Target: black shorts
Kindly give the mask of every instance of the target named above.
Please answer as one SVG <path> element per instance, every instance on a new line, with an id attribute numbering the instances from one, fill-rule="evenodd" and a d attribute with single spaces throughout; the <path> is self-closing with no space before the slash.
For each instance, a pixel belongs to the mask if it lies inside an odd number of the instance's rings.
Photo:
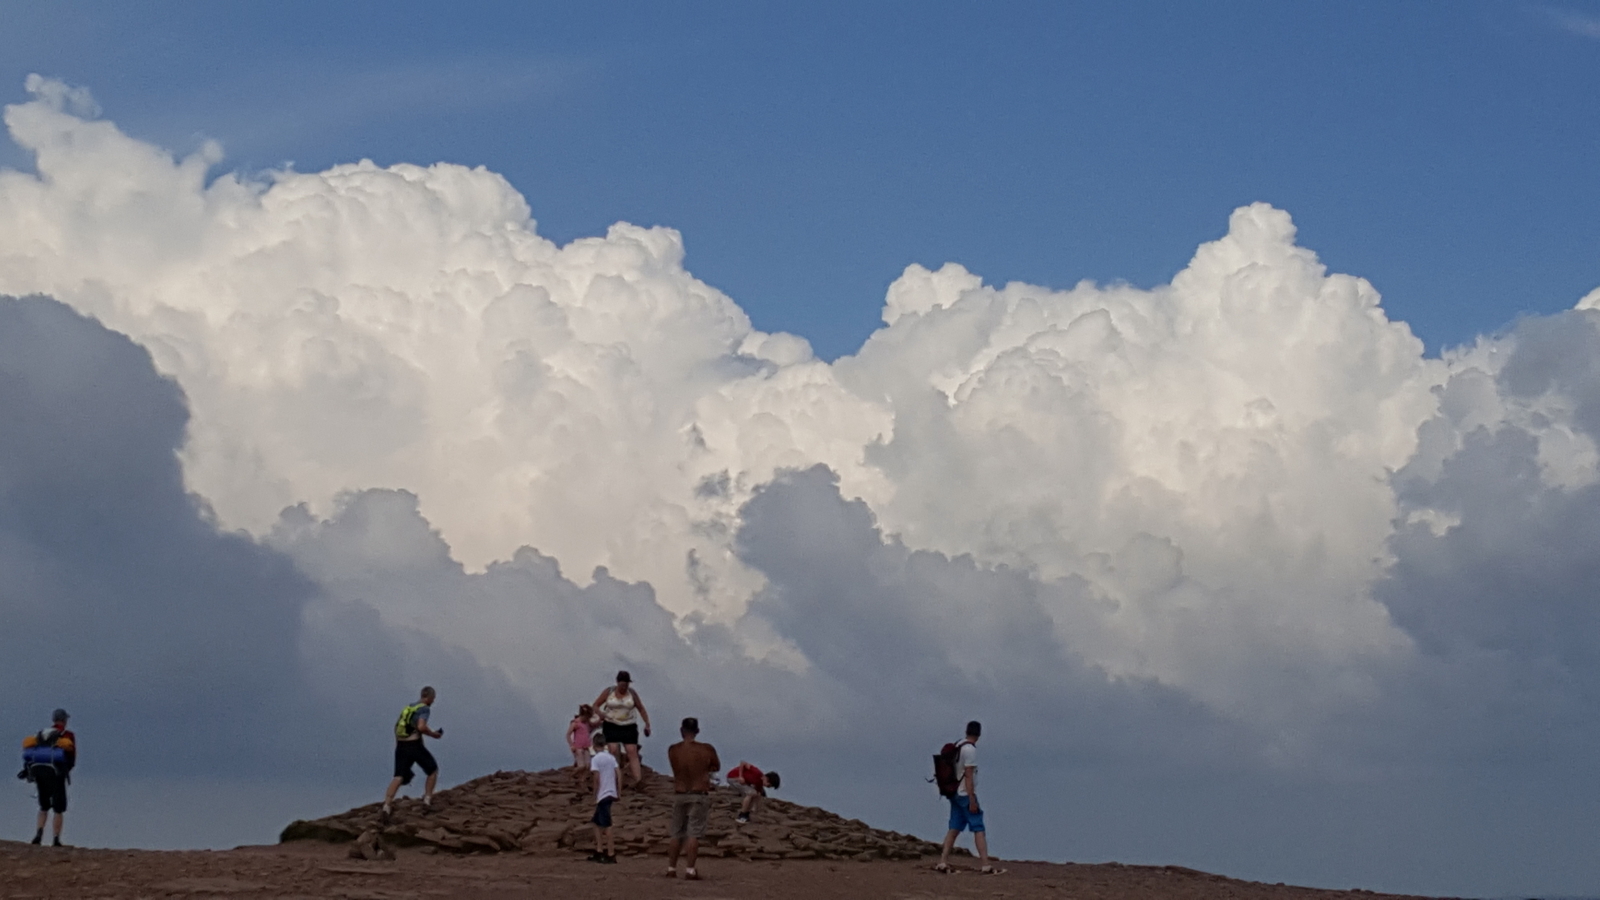
<path id="1" fill-rule="evenodd" d="M 603 734 L 608 743 L 637 746 L 639 742 L 639 731 L 637 722 L 621 725 L 607 721 L 602 723 Z"/>
<path id="2" fill-rule="evenodd" d="M 397 741 L 394 758 L 394 777 L 403 779 L 403 783 L 409 784 L 413 777 L 412 769 L 413 765 L 419 766 L 425 775 L 433 776 L 438 767 L 434 757 L 420 739 L 412 741 Z"/>
<path id="3" fill-rule="evenodd" d="M 42 766 L 32 769 L 38 793 L 39 807 L 41 811 L 52 811 L 63 814 L 67 809 L 66 778 L 52 768 Z"/>
<path id="4" fill-rule="evenodd" d="M 611 808 L 615 798 L 607 797 L 598 801 L 596 805 L 596 810 L 591 820 L 593 824 L 601 828 L 609 828 L 612 824 Z"/>

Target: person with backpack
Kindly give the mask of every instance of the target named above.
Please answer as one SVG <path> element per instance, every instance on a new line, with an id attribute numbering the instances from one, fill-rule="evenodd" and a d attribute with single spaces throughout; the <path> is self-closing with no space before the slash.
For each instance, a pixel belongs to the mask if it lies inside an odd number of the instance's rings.
<path id="1" fill-rule="evenodd" d="M 36 785 L 39 804 L 35 835 L 30 843 L 41 846 L 50 811 L 55 813 L 52 846 L 64 847 L 61 838 L 67 806 L 66 786 L 70 781 L 70 774 L 76 763 L 77 750 L 75 734 L 67 728 L 68 712 L 58 708 L 52 712 L 52 727 L 25 738 L 23 742 L 24 769 L 18 776 Z"/>
<path id="2" fill-rule="evenodd" d="M 985 826 L 976 788 L 978 766 L 976 744 L 981 735 L 981 723 L 971 720 L 967 725 L 964 740 L 947 744 L 935 758 L 935 782 L 950 804 L 948 831 L 943 842 L 940 860 L 934 869 L 942 873 L 953 872 L 947 860 L 962 830 L 972 831 L 983 874 L 999 874 L 1005 870 L 995 868 L 988 855 Z"/>
<path id="3" fill-rule="evenodd" d="M 767 789 L 778 789 L 782 779 L 776 771 L 763 772 L 748 762 L 742 761 L 726 774 L 730 786 L 737 785 L 743 797 L 740 810 L 735 820 L 741 824 L 748 823 L 760 799 L 765 797 Z"/>
<path id="4" fill-rule="evenodd" d="M 394 775 L 388 787 L 382 809 L 382 819 L 386 823 L 392 815 L 392 802 L 399 789 L 413 780 L 413 766 L 420 766 L 426 777 L 422 802 L 425 809 L 431 810 L 432 798 L 437 781 L 437 763 L 422 741 L 424 736 L 438 739 L 443 737 L 442 729 L 432 730 L 428 724 L 432 706 L 436 698 L 436 690 L 429 685 L 421 689 L 418 702 L 404 707 L 395 725 L 396 746 L 394 756 Z"/>

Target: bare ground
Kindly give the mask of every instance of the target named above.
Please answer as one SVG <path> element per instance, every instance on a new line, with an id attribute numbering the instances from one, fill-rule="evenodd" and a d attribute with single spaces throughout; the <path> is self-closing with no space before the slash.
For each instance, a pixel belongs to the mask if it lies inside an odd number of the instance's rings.
<path id="1" fill-rule="evenodd" d="M 963 898 L 1122 900 L 1129 898 L 1237 898 L 1241 900 L 1321 900 L 1384 897 L 1363 891 L 1331 891 L 1238 881 L 1182 868 L 1006 862 L 1003 876 L 980 876 L 968 858 L 955 876 L 933 872 L 932 860 L 906 861 L 702 859 L 699 882 L 664 878 L 665 860 L 655 855 L 624 856 L 616 866 L 590 863 L 580 851 L 457 855 L 417 848 L 400 849 L 394 861 L 349 860 L 347 845 L 305 841 L 227 851 L 128 851 L 41 847 L 0 841 L 0 898 L 70 897 L 78 900 L 152 898 L 348 898 L 352 900 L 405 900 L 438 897 L 464 898 L 539 897 L 555 894 L 565 898 L 647 900 L 754 898 L 761 900 Z"/>

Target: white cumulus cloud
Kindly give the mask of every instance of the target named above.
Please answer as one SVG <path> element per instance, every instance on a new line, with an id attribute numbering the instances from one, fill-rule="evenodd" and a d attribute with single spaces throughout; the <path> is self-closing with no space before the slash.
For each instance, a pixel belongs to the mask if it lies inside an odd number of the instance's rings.
<path id="1" fill-rule="evenodd" d="M 194 415 L 184 453 L 186 479 L 225 524 L 262 534 L 293 504 L 330 516 L 347 490 L 406 489 L 456 558 L 475 570 L 534 546 L 581 579 L 599 565 L 616 577 L 649 583 L 667 611 L 732 624 L 765 580 L 732 552 L 740 506 L 779 471 L 825 464 L 905 545 L 1020 569 L 1045 583 L 1071 586 L 1049 610 L 1057 640 L 1113 675 L 1160 679 L 1238 716 L 1287 716 L 1313 696 L 1361 696 L 1369 666 L 1407 651 L 1408 640 L 1369 589 L 1390 563 L 1387 541 L 1401 512 L 1388 479 L 1418 448 L 1418 426 L 1435 415 L 1451 362 L 1427 359 L 1405 324 L 1389 321 L 1365 280 L 1326 272 L 1311 251 L 1296 246 L 1288 214 L 1261 204 L 1242 209 L 1167 287 L 990 285 L 958 266 L 911 267 L 888 291 L 882 328 L 854 355 L 827 365 L 797 336 L 756 332 L 734 301 L 689 274 L 677 232 L 618 223 L 604 236 L 558 246 L 540 237 L 523 198 L 500 177 L 479 167 L 353 164 L 321 172 L 209 177 L 218 148 L 178 160 L 93 118 L 85 93 L 35 78 L 32 101 L 6 109 L 12 139 L 36 156 L 36 172 L 0 172 L 0 291 L 48 293 L 138 339 L 185 389 Z M 1577 485 L 1595 468 L 1589 443 L 1554 426 L 1543 444 L 1551 478 Z M 751 653 L 795 654 L 749 620 L 739 631 Z"/>

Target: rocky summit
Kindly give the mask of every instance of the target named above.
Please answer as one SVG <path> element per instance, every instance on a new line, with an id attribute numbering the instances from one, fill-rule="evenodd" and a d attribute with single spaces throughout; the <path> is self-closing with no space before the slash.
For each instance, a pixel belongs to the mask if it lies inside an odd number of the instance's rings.
<path id="1" fill-rule="evenodd" d="M 351 842 L 351 857 L 390 858 L 390 847 L 421 846 L 425 852 L 562 854 L 593 850 L 592 789 L 588 775 L 567 768 L 533 772 L 497 772 L 436 793 L 431 811 L 412 798 L 397 801 L 388 824 L 380 822 L 381 804 L 373 804 L 321 819 L 296 821 L 283 830 L 279 842 L 306 841 Z M 700 855 L 754 860 L 805 859 L 906 860 L 939 853 L 939 845 L 909 835 L 876 829 L 818 808 L 767 797 L 748 825 L 734 821 L 741 799 L 735 788 L 715 788 L 707 833 L 701 840 Z M 671 778 L 645 767 L 642 785 L 627 789 L 612 809 L 618 856 L 666 854 L 673 792 Z"/>

